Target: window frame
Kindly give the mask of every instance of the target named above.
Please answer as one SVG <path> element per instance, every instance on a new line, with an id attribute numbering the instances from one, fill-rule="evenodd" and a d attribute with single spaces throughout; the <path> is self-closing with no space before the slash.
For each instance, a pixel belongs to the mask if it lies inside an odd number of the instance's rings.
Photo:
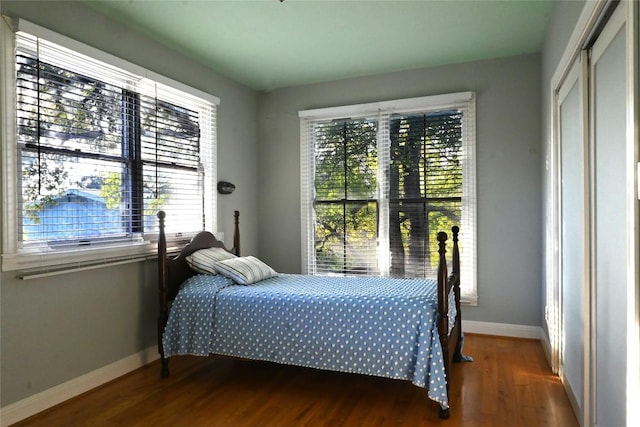
<path id="1" fill-rule="evenodd" d="M 477 231 L 476 207 L 475 102 L 475 94 L 471 91 L 403 99 L 299 111 L 300 124 L 301 176 L 301 267 L 303 274 L 314 274 L 316 270 L 314 251 L 314 228 L 315 221 L 313 204 L 315 196 L 314 182 L 315 172 L 313 125 L 317 122 L 325 122 L 329 120 L 369 118 L 375 117 L 379 120 L 378 127 L 378 157 L 384 156 L 383 164 L 387 165 L 389 160 L 388 146 L 389 134 L 388 121 L 393 114 L 407 114 L 459 109 L 463 111 L 462 142 L 464 155 L 462 156 L 463 178 L 462 208 L 463 214 L 460 226 L 461 261 L 462 265 L 461 278 L 461 302 L 466 305 L 478 305 L 476 268 L 477 248 L 476 241 Z M 379 226 L 388 228 L 389 201 L 380 195 L 388 187 L 388 179 L 385 167 L 378 167 L 378 184 Z M 378 232 L 378 248 L 388 248 L 388 232 Z M 388 263 L 388 255 L 382 253 L 378 255 L 378 263 Z M 388 274 L 388 269 L 382 265 L 383 276 Z"/>
<path id="2" fill-rule="evenodd" d="M 16 82 L 15 56 L 16 48 L 16 33 L 23 32 L 63 47 L 77 53 L 138 76 L 141 87 L 135 91 L 141 94 L 148 94 L 150 84 L 160 86 L 169 98 L 180 97 L 196 100 L 204 105 L 208 114 L 199 153 L 205 153 L 206 160 L 202 166 L 205 172 L 204 193 L 204 228 L 215 230 L 217 225 L 215 184 L 216 180 L 216 108 L 220 101 L 217 97 L 166 77 L 95 48 L 21 19 L 6 19 L 0 25 L 2 40 L 0 47 L 2 66 L 0 72 L 0 121 L 2 125 L 1 142 L 3 175 L 2 180 L 2 271 L 15 271 L 52 270 L 76 268 L 84 266 L 143 259 L 154 257 L 157 250 L 157 232 L 147 232 L 139 239 L 101 244 L 90 247 L 75 246 L 71 248 L 42 250 L 42 245 L 31 247 L 20 243 L 19 222 L 19 154 L 20 148 L 17 143 Z M 192 233 L 182 233 L 178 230 L 167 235 L 169 246 L 176 246 L 190 238 Z"/>

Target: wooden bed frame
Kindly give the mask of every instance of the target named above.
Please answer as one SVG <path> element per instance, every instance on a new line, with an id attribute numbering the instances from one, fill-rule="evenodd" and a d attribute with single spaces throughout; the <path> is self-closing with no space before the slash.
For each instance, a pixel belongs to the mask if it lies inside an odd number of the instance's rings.
<path id="1" fill-rule="evenodd" d="M 220 247 L 236 255 L 240 256 L 239 212 L 234 210 L 234 247 L 230 250 L 210 232 L 204 231 L 199 233 L 174 257 L 168 256 L 164 220 L 166 216 L 164 210 L 157 213 L 159 221 L 158 259 L 159 297 L 159 314 L 157 324 L 158 349 L 161 360 L 161 378 L 169 377 L 169 358 L 165 357 L 162 341 L 163 334 L 168 320 L 170 304 L 175 298 L 182 283 L 190 277 L 196 274 L 188 265 L 185 258 L 198 250 L 213 247 Z M 438 286 L 438 309 L 439 315 L 438 328 L 443 354 L 446 379 L 451 378 L 451 368 L 452 362 L 458 362 L 466 359 L 462 354 L 462 337 L 460 299 L 460 263 L 458 239 L 459 228 L 455 225 L 452 229 L 453 236 L 452 273 L 448 273 L 445 245 L 448 237 L 445 232 L 439 232 L 437 236 L 439 247 L 439 261 L 437 278 Z M 456 315 L 455 322 L 449 335 L 449 318 L 448 314 L 449 300 L 449 295 L 452 288 L 455 296 Z M 449 418 L 449 409 L 440 409 L 440 418 Z M 449 397 L 449 383 L 447 379 L 447 393 Z"/>

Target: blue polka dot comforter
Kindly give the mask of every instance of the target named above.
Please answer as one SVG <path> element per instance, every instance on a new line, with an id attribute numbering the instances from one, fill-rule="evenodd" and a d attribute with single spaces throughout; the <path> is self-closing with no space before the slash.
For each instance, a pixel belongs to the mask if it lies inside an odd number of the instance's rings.
<path id="1" fill-rule="evenodd" d="M 409 381 L 428 390 L 428 396 L 444 408 L 448 407 L 442 350 L 437 328 L 437 285 L 435 280 L 315 276 L 281 274 L 250 285 L 239 285 L 220 275 L 198 275 L 186 280 L 172 305 L 163 338 L 165 356 L 218 354 L 344 372 L 372 375 Z"/>

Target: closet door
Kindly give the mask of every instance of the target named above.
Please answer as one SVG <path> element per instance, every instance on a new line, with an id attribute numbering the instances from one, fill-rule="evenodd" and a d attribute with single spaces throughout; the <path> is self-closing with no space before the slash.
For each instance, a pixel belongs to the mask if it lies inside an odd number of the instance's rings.
<path id="1" fill-rule="evenodd" d="M 593 46 L 591 52 L 590 77 L 591 89 L 590 93 L 592 169 L 592 265 L 593 269 L 592 310 L 595 317 L 592 324 L 593 388 L 594 415 L 595 426 L 626 426 L 626 386 L 627 348 L 626 344 L 627 294 L 627 240 L 628 226 L 626 195 L 627 183 L 626 158 L 627 94 L 625 8 L 618 6 Z"/>
<path id="2" fill-rule="evenodd" d="M 583 64 L 588 59 L 585 55 L 576 61 L 558 91 L 558 114 L 560 151 L 561 249 L 561 279 L 562 329 L 560 370 L 565 388 L 572 399 L 578 419 L 583 420 L 585 377 L 585 307 L 587 303 L 585 297 L 588 293 L 588 183 L 586 178 L 588 165 L 585 123 L 585 114 Z"/>

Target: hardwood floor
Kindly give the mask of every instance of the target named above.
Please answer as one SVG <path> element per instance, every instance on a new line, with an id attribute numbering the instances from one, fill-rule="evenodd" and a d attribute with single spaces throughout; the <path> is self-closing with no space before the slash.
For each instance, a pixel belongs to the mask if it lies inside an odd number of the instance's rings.
<path id="1" fill-rule="evenodd" d="M 474 357 L 474 362 L 454 364 L 451 386 L 451 419 L 442 421 L 438 417 L 438 406 L 427 398 L 426 391 L 408 382 L 219 357 L 180 357 L 170 360 L 171 377 L 163 380 L 159 377 L 159 362 L 154 363 L 21 422 L 15 426 L 229 426 L 237 427 L 300 426 L 552 426 L 570 427 L 578 425 L 560 381 L 549 369 L 539 341 L 466 334 L 464 353 Z"/>

